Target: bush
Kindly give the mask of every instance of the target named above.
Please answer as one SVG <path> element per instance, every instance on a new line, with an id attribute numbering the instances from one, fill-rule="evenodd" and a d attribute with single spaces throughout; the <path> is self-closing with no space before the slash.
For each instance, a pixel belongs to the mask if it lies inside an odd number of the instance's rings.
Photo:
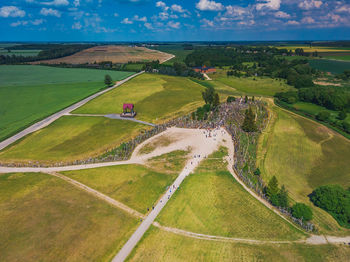
<path id="1" fill-rule="evenodd" d="M 330 114 L 328 111 L 322 111 L 318 113 L 316 117 L 318 120 L 323 121 L 325 122 L 329 120 Z"/>
<path id="2" fill-rule="evenodd" d="M 304 220 L 302 221 L 307 221 L 311 220 L 313 215 L 312 211 L 310 207 L 302 203 L 297 203 L 293 205 L 292 210 L 292 215 L 296 218 Z"/>
<path id="3" fill-rule="evenodd" d="M 344 130 L 348 133 L 350 133 L 350 123 L 343 121 L 342 126 Z"/>
<path id="4" fill-rule="evenodd" d="M 227 97 L 227 103 L 230 103 L 236 101 L 236 98 L 232 96 L 228 96 L 230 97 Z"/>
<path id="5" fill-rule="evenodd" d="M 343 120 L 347 117 L 347 114 L 345 110 L 341 110 L 343 111 L 340 111 L 337 117 L 338 119 Z"/>

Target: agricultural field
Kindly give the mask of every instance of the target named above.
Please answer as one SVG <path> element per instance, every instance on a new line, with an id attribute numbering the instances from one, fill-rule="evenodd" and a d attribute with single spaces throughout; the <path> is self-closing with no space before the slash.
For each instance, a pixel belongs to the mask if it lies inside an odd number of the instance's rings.
<path id="1" fill-rule="evenodd" d="M 123 103 L 134 103 L 137 114 L 136 118 L 153 123 L 159 123 L 175 117 L 188 113 L 196 108 L 203 103 L 201 93 L 204 89 L 204 87 L 192 81 L 188 78 L 151 74 L 143 74 L 124 84 L 118 88 L 97 98 L 78 109 L 73 113 L 86 114 L 98 114 L 121 113 Z"/>
<path id="2" fill-rule="evenodd" d="M 150 127 L 135 122 L 110 119 L 102 117 L 95 117 L 63 116 L 48 126 L 23 138 L 0 152 L 0 162 L 7 163 L 19 162 L 24 163 L 39 161 L 42 163 L 72 162 L 75 160 L 82 160 L 91 157 L 96 157 L 118 146 L 123 142 L 129 141 L 140 132 Z"/>
<path id="3" fill-rule="evenodd" d="M 159 50 L 159 51 L 175 55 L 175 57 L 168 61 L 163 64 L 166 65 L 172 65 L 176 62 L 181 62 L 183 63 L 187 55 L 188 55 L 194 51 L 192 50 L 184 50 L 184 46 L 182 45 L 158 45 L 160 46 L 151 47 L 151 49 Z"/>
<path id="4" fill-rule="evenodd" d="M 10 52 L 6 49 L 0 48 L 0 55 L 5 55 L 14 56 L 12 55 L 19 56 L 26 56 L 24 57 L 31 56 L 36 56 L 43 50 L 10 50 Z"/>
<path id="5" fill-rule="evenodd" d="M 309 45 L 293 45 L 291 46 L 277 46 L 277 48 L 282 49 L 292 50 L 294 51 L 295 49 L 302 48 L 304 51 L 309 53 L 317 51 L 318 53 L 327 52 L 336 52 L 334 53 L 343 52 L 350 52 L 350 48 L 342 47 L 332 47 L 314 46 L 310 47 Z"/>
<path id="6" fill-rule="evenodd" d="M 107 261 L 111 260 L 137 227 L 138 221 L 126 213 L 79 189 L 58 178 L 46 174 L 36 173 L 14 173 L 10 174 L 0 174 L 0 261 Z"/>
<path id="7" fill-rule="evenodd" d="M 142 62 L 149 61 L 160 60 L 158 61 L 163 62 L 171 57 L 171 55 L 166 53 L 155 50 L 153 50 L 143 47 L 130 46 L 112 45 L 106 46 L 98 46 L 86 49 L 73 55 L 55 59 L 49 60 L 45 60 L 38 62 L 33 63 L 40 63 L 57 64 L 61 63 L 74 64 L 83 64 L 88 63 L 92 64 L 96 62 L 99 63 L 99 62 L 110 61 L 114 63 Z"/>
<path id="8" fill-rule="evenodd" d="M 340 74 L 344 72 L 346 70 L 350 70 L 350 62 L 348 61 L 341 61 L 322 59 L 310 59 L 309 62 L 310 66 L 314 68 L 322 71 L 329 72 L 333 74 Z"/>
<path id="9" fill-rule="evenodd" d="M 105 74 L 110 74 L 114 81 L 124 79 L 133 73 L 88 69 L 69 69 L 40 66 L 20 65 L 18 66 L 0 66 L 0 141 L 29 125 L 70 105 L 106 87 L 103 81 Z"/>
<path id="10" fill-rule="evenodd" d="M 332 55 L 328 56 L 327 54 L 326 58 L 328 59 L 341 60 L 346 61 L 350 61 L 350 55 L 346 55 L 340 54 L 342 55 Z"/>
<path id="11" fill-rule="evenodd" d="M 292 262 L 299 261 L 311 262 L 328 261 L 332 261 L 347 262 L 350 255 L 350 249 L 345 246 L 327 245 L 313 246 L 315 245 L 292 244 L 249 244 L 229 242 L 202 240 L 163 231 L 152 226 L 149 231 L 144 236 L 136 247 L 132 252 L 126 261 L 164 261 L 168 262 L 179 261 L 223 261 L 227 262 L 238 261 L 269 261 L 284 262 L 288 261 Z"/>
<path id="12" fill-rule="evenodd" d="M 275 93 L 280 92 L 284 92 L 294 90 L 294 88 L 286 84 L 286 80 L 278 80 L 265 77 L 258 77 L 240 78 L 231 76 L 229 77 L 226 76 L 226 70 L 218 70 L 217 74 L 211 74 L 210 77 L 217 81 L 225 85 L 233 88 L 237 91 L 242 94 L 256 95 L 269 96 L 274 96 Z"/>
<path id="13" fill-rule="evenodd" d="M 338 184 L 346 188 L 350 186 L 349 173 L 350 175 L 350 167 L 348 161 L 350 154 L 350 142 L 342 136 L 315 122 L 276 107 L 272 107 L 271 112 L 273 117 L 270 128 L 260 139 L 257 157 L 258 161 L 257 165 L 261 170 L 264 181 L 268 181 L 274 175 L 278 178 L 280 185 L 284 184 L 292 200 L 306 203 L 311 206 L 314 212 L 314 216 L 313 223 L 315 223 L 321 233 L 338 234 L 348 234 L 350 231 L 340 227 L 334 219 L 328 214 L 322 210 L 314 206 L 309 200 L 308 195 L 317 187 L 321 185 L 334 184 Z"/>
<path id="14" fill-rule="evenodd" d="M 163 225 L 178 228 L 192 232 L 219 236 L 268 240 L 295 240 L 305 237 L 304 233 L 294 227 L 267 208 L 245 191 L 226 169 L 227 164 L 223 161 L 223 157 L 227 155 L 227 150 L 222 148 L 210 156 L 198 168 L 195 173 L 191 175 L 186 179 L 157 219 Z M 274 230 L 274 228 L 279 228 L 279 230 Z"/>
<path id="15" fill-rule="evenodd" d="M 160 173 L 153 170 L 152 169 L 137 165 L 124 165 L 122 166 L 117 166 L 65 172 L 63 174 L 109 196 L 138 211 L 143 214 L 147 214 L 147 208 L 151 208 L 160 196 L 166 191 L 166 187 L 170 185 L 175 179 L 177 175 L 176 173 Z"/>

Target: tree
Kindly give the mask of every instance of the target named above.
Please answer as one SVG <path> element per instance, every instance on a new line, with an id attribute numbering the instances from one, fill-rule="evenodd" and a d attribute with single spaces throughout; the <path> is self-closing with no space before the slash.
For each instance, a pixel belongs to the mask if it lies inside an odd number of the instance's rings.
<path id="1" fill-rule="evenodd" d="M 248 107 L 250 108 L 246 110 L 245 114 L 245 118 L 243 123 L 242 128 L 245 132 L 255 132 L 257 131 L 257 127 L 255 121 L 255 114 L 253 112 L 251 107 Z"/>
<path id="2" fill-rule="evenodd" d="M 288 191 L 286 190 L 284 185 L 283 184 L 278 194 L 278 203 L 280 207 L 287 208 L 289 205 L 288 195 Z"/>
<path id="3" fill-rule="evenodd" d="M 213 87 L 211 86 L 209 86 L 209 88 L 208 86 L 204 92 L 202 92 L 202 96 L 206 104 L 213 104 L 215 91 Z"/>
<path id="4" fill-rule="evenodd" d="M 302 203 L 297 203 L 293 205 L 292 210 L 292 215 L 296 218 L 300 219 L 304 221 L 308 221 L 312 219 L 313 215 L 313 213 L 310 207 Z"/>
<path id="5" fill-rule="evenodd" d="M 107 74 L 106 76 L 105 74 L 105 78 L 104 81 L 105 85 L 109 87 L 112 86 L 113 82 L 111 76 Z"/>
<path id="6" fill-rule="evenodd" d="M 218 93 L 215 93 L 213 101 L 213 106 L 215 109 L 218 105 L 219 107 L 220 101 L 220 99 Z"/>
<path id="7" fill-rule="evenodd" d="M 245 99 L 245 103 L 249 102 L 248 101 L 248 96 L 246 94 Z"/>
<path id="8" fill-rule="evenodd" d="M 259 168 L 258 168 L 254 171 L 254 175 L 259 176 L 261 175 L 261 172 Z"/>
<path id="9" fill-rule="evenodd" d="M 316 115 L 316 117 L 317 119 L 321 121 L 325 121 L 329 120 L 330 114 L 328 111 L 322 111 L 320 112 Z"/>
<path id="10" fill-rule="evenodd" d="M 252 97 L 252 102 L 256 101 L 255 100 L 255 97 L 253 95 Z"/>
<path id="11" fill-rule="evenodd" d="M 227 103 L 230 103 L 236 101 L 236 98 L 232 96 L 228 96 L 230 97 L 227 97 Z"/>
<path id="12" fill-rule="evenodd" d="M 338 119 L 343 120 L 347 117 L 347 113 L 343 108 L 343 110 L 339 112 L 338 117 Z"/>
<path id="13" fill-rule="evenodd" d="M 275 195 L 276 196 L 279 191 L 278 182 L 278 181 L 276 177 L 277 176 L 273 176 L 270 180 L 267 187 L 267 194 L 270 198 Z"/>

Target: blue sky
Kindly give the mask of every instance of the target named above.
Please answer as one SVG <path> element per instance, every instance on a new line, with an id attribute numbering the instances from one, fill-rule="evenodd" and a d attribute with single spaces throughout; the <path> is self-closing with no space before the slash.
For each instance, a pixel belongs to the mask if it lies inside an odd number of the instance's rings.
<path id="1" fill-rule="evenodd" d="M 321 40 L 350 39 L 350 0 L 182 0 L 165 0 L 161 1 L 141 0 L 0 0 L 0 23 L 1 41 L 208 41 L 215 40 L 219 41 L 264 40 Z"/>

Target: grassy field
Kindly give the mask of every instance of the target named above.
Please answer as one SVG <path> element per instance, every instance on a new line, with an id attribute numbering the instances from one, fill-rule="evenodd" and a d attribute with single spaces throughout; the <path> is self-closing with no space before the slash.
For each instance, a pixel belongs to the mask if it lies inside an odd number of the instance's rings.
<path id="1" fill-rule="evenodd" d="M 215 80 L 233 88 L 237 91 L 242 94 L 256 95 L 271 96 L 278 92 L 285 92 L 290 90 L 294 90 L 294 88 L 286 84 L 285 80 L 277 80 L 265 77 L 251 77 L 247 78 L 229 77 L 226 76 L 226 70 L 218 70 L 217 74 L 211 74 L 211 77 Z"/>
<path id="2" fill-rule="evenodd" d="M 323 71 L 329 72 L 333 74 L 338 74 L 342 73 L 346 70 L 350 70 L 350 62 L 348 61 L 341 61 L 322 59 L 311 59 L 313 60 L 309 60 L 309 62 L 310 66 L 316 69 Z"/>
<path id="3" fill-rule="evenodd" d="M 258 152 L 258 165 L 262 171 L 262 176 L 266 182 L 274 175 L 278 178 L 280 184 L 284 184 L 289 192 L 290 197 L 296 201 L 302 201 L 313 207 L 314 213 L 314 222 L 321 232 L 336 234 L 340 234 L 349 233 L 349 230 L 342 229 L 330 215 L 312 205 L 307 196 L 318 186 L 328 184 L 339 184 L 345 187 L 350 186 L 350 167 L 348 162 L 350 155 L 350 143 L 347 139 L 323 126 L 312 121 L 290 113 L 273 106 L 271 113 L 273 113 L 274 118 L 271 122 L 270 130 L 261 135 Z"/>
<path id="4" fill-rule="evenodd" d="M 0 55 L 5 55 L 14 56 L 12 55 L 19 56 L 26 56 L 24 57 L 31 56 L 37 56 L 41 50 L 11 50 L 11 52 L 10 52 L 6 49 L 1 49 L 0 47 Z"/>
<path id="5" fill-rule="evenodd" d="M 305 51 L 303 52 L 314 52 L 316 51 L 320 53 L 325 52 L 349 52 L 349 48 L 343 47 L 325 47 L 315 46 L 311 47 L 308 45 L 297 45 L 293 46 L 279 46 L 276 48 L 283 49 L 293 50 L 300 48 L 301 48 Z"/>
<path id="6" fill-rule="evenodd" d="M 142 213 L 147 214 L 147 208 L 151 208 L 157 200 L 170 184 L 175 180 L 177 174 L 171 174 L 159 173 L 145 167 L 136 165 L 127 165 L 123 166 L 118 166 L 66 172 L 62 173 L 109 196 Z"/>
<path id="7" fill-rule="evenodd" d="M 345 55 L 330 55 L 324 56 L 328 59 L 340 60 L 345 61 L 350 61 L 350 55 L 346 54 L 348 55 L 343 54 Z"/>
<path id="8" fill-rule="evenodd" d="M 97 156 L 103 153 L 107 150 L 115 147 L 137 135 L 143 129 L 149 128 L 139 123 L 128 121 L 107 119 L 103 117 L 90 117 L 64 116 L 43 129 L 29 135 L 18 142 L 0 152 L 0 162 L 17 162 L 40 161 L 43 163 L 62 162 L 70 162 L 76 160 L 86 159 L 90 157 Z"/>
<path id="9" fill-rule="evenodd" d="M 104 88 L 103 78 L 106 73 L 110 74 L 114 80 L 119 80 L 128 76 L 133 73 L 127 72 L 117 72 L 100 70 L 84 69 L 68 69 L 38 66 L 0 66 L 0 141 L 29 125 L 70 105 Z"/>
<path id="10" fill-rule="evenodd" d="M 175 61 L 176 62 L 184 62 L 185 59 L 187 55 L 193 52 L 193 50 L 184 50 L 184 48 L 182 44 L 178 45 L 161 45 L 154 47 L 151 48 L 159 51 L 175 55 L 175 58 L 172 59 L 164 63 L 164 65 L 173 65 Z"/>
<path id="11" fill-rule="evenodd" d="M 238 261 L 256 261 L 293 262 L 297 261 L 302 262 L 336 261 L 343 262 L 348 261 L 350 254 L 350 250 L 347 246 L 325 245 L 317 246 L 297 244 L 274 244 L 256 245 L 202 240 L 190 238 L 163 231 L 152 226 L 136 247 L 126 261 L 164 261 L 168 262 L 183 261 L 223 261 L 227 262 Z"/>
<path id="12" fill-rule="evenodd" d="M 0 174 L 0 260 L 5 261 L 110 261 L 137 227 L 138 221 L 129 215 L 60 179 L 43 174 L 37 173 L 17 174 Z"/>
<path id="13" fill-rule="evenodd" d="M 137 114 L 137 118 L 146 121 L 158 123 L 177 116 L 182 115 L 194 109 L 203 103 L 201 93 L 205 88 L 187 78 L 150 74 L 142 74 L 116 89 L 103 95 L 98 98 L 91 101 L 82 107 L 74 111 L 74 113 L 89 114 L 98 114 L 121 113 L 123 103 L 134 103 Z"/>
<path id="14" fill-rule="evenodd" d="M 225 170 L 226 164 L 221 160 L 223 156 L 227 154 L 227 150 L 221 150 L 208 157 L 214 159 L 204 161 L 195 173 L 186 179 L 165 208 L 161 213 L 158 220 L 162 225 L 178 228 L 198 233 L 231 237 L 277 240 L 294 240 L 304 237 L 303 233 L 282 219 L 255 199 L 239 185 L 228 171 Z"/>

